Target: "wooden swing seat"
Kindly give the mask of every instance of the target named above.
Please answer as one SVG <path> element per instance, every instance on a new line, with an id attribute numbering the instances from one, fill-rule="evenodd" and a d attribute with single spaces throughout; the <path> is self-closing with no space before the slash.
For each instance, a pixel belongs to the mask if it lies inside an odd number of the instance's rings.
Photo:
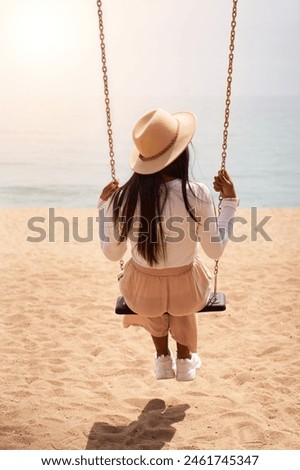
<path id="1" fill-rule="evenodd" d="M 220 292 L 215 293 L 213 292 L 210 296 L 209 300 L 205 307 L 197 312 L 211 312 L 222 311 L 226 310 L 226 298 L 224 293 Z M 125 301 L 123 296 L 118 296 L 115 311 L 116 314 L 121 315 L 136 314 L 136 312 L 133 312 L 127 305 Z"/>

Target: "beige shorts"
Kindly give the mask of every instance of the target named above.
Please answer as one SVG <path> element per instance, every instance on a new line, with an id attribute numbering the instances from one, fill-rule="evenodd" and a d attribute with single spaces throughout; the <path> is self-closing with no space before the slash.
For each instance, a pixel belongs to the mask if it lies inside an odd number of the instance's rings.
<path id="1" fill-rule="evenodd" d="M 197 340 L 198 334 L 197 327 L 198 321 L 196 313 L 185 316 L 174 316 L 167 314 L 163 314 L 162 316 L 149 318 L 139 315 L 124 315 L 123 321 L 123 325 L 126 329 L 130 326 L 137 326 L 142 327 L 148 331 L 153 337 L 165 337 L 170 333 L 174 340 L 180 344 L 188 347 L 191 352 L 197 352 Z"/>
<path id="2" fill-rule="evenodd" d="M 210 285 L 211 275 L 200 259 L 195 259 L 194 263 L 189 265 L 162 269 L 148 268 L 138 264 L 131 258 L 125 266 L 124 274 L 120 280 L 120 290 L 127 304 L 138 315 L 125 315 L 123 321 L 124 328 L 132 325 L 144 327 L 151 335 L 158 337 L 166 336 L 169 331 L 176 341 L 189 347 L 192 352 L 197 352 L 197 317 L 195 313 L 207 303 L 210 293 Z"/>
<path id="3" fill-rule="evenodd" d="M 119 282 L 121 292 L 124 297 L 127 304 L 134 312 L 146 317 L 158 317 L 165 313 L 176 316 L 185 316 L 194 313 L 204 307 L 209 299 L 211 275 L 200 259 L 195 259 L 194 263 L 188 265 L 176 267 L 159 269 L 144 267 L 138 264 L 131 258 L 125 266 L 124 274 L 121 278 Z"/>

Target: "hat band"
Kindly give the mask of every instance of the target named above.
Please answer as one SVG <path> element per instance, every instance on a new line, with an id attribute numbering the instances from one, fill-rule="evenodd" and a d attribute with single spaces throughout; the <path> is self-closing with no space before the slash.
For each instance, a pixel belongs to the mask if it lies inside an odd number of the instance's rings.
<path id="1" fill-rule="evenodd" d="M 158 153 L 154 155 L 147 157 L 146 157 L 141 154 L 140 153 L 139 157 L 143 162 L 150 161 L 158 158 L 168 151 L 173 145 L 175 142 L 178 136 L 180 128 L 180 124 L 179 120 L 176 119 L 177 123 L 177 129 L 175 134 L 171 142 L 162 150 Z"/>

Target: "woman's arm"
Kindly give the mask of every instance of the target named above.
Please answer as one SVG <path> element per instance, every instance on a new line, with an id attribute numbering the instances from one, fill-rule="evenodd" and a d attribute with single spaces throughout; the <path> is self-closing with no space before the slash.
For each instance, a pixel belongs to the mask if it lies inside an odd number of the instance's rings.
<path id="1" fill-rule="evenodd" d="M 198 226 L 197 234 L 199 238 L 202 247 L 207 256 L 213 259 L 218 259 L 221 257 L 228 242 L 233 229 L 233 219 L 239 202 L 226 199 L 223 199 L 221 206 L 221 212 L 218 218 L 216 217 L 212 200 L 211 203 L 206 203 L 205 213 L 202 210 L 201 222 Z"/>
<path id="2" fill-rule="evenodd" d="M 214 180 L 214 189 L 221 192 L 223 197 L 221 205 L 221 211 L 219 217 L 216 216 L 213 200 L 208 188 L 204 187 L 206 201 L 201 204 L 198 210 L 198 215 L 201 219 L 201 222 L 198 226 L 197 234 L 199 238 L 202 247 L 207 256 L 213 259 L 219 259 L 222 255 L 227 244 L 233 229 L 234 216 L 239 202 L 236 196 L 234 185 L 230 177 L 226 171 L 218 173 Z"/>
<path id="3" fill-rule="evenodd" d="M 112 204 L 110 204 L 112 195 L 118 188 L 118 182 L 110 182 L 103 190 L 99 198 L 98 204 L 99 216 L 99 235 L 101 248 L 105 256 L 112 261 L 118 261 L 123 257 L 127 249 L 127 240 L 123 240 L 120 244 L 118 236 L 119 235 L 118 228 L 114 226 L 113 217 Z"/>

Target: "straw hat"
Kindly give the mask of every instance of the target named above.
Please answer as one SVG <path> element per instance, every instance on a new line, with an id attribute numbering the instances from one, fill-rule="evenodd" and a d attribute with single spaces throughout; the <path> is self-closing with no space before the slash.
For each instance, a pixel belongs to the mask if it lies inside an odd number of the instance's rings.
<path id="1" fill-rule="evenodd" d="M 196 117 L 193 113 L 187 112 L 180 112 L 171 114 L 161 109 L 155 109 L 149 111 L 138 120 L 133 129 L 133 140 L 135 145 L 130 156 L 130 165 L 134 172 L 141 174 L 150 174 L 158 172 L 170 164 L 180 155 L 190 142 L 194 134 L 196 126 Z"/>

